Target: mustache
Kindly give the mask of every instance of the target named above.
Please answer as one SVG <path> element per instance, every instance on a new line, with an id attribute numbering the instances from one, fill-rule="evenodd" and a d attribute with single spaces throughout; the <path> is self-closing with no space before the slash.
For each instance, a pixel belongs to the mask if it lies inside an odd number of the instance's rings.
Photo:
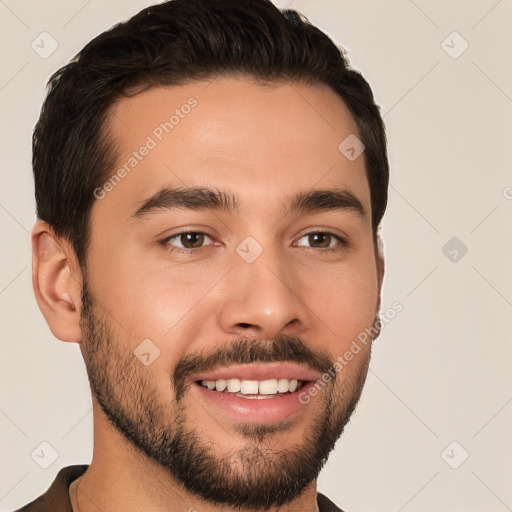
<path id="1" fill-rule="evenodd" d="M 220 367 L 236 364 L 241 364 L 279 362 L 292 362 L 304 365 L 322 374 L 326 373 L 333 366 L 334 362 L 328 352 L 320 349 L 312 349 L 298 337 L 288 336 L 281 336 L 269 341 L 263 341 L 255 339 L 240 338 L 234 341 L 226 342 L 207 355 L 196 353 L 188 354 L 181 357 L 176 365 L 172 378 L 177 401 L 183 397 L 187 383 L 192 375 L 197 373 L 208 372 Z"/>

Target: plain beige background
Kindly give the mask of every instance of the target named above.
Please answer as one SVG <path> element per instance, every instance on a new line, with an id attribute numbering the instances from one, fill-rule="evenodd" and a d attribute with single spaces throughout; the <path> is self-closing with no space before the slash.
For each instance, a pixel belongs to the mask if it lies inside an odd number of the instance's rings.
<path id="1" fill-rule="evenodd" d="M 389 206 L 383 228 L 387 272 L 383 291 L 383 311 L 399 300 L 404 309 L 385 328 L 375 347 L 371 369 L 361 403 L 320 477 L 319 488 L 346 511 L 512 511 L 512 376 L 511 367 L 512 259 L 512 71 L 512 4 L 510 0 L 449 1 L 395 0 L 387 1 L 279 0 L 277 6 L 297 9 L 349 50 L 350 60 L 370 81 L 387 123 L 391 169 Z M 1 351 L 0 362 L 0 510 L 12 510 L 32 500 L 46 489 L 62 466 L 90 462 L 92 445 L 91 400 L 85 371 L 77 345 L 60 343 L 51 334 L 34 300 L 30 276 L 30 230 L 35 220 L 31 163 L 31 131 L 39 113 L 47 78 L 96 34 L 152 3 L 141 0 L 49 0 L 45 2 L 0 0 L 2 64 L 0 81 L 1 125 L 0 237 L 1 243 L 0 292 Z M 45 453 L 45 461 L 32 454 Z"/>

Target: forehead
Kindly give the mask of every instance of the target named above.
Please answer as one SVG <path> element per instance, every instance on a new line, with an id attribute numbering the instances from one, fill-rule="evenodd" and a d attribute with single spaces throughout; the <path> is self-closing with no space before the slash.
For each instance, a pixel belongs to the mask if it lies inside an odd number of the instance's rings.
<path id="1" fill-rule="evenodd" d="M 248 79 L 219 78 L 213 81 L 197 82 L 179 86 L 155 87 L 130 98 L 124 98 L 116 103 L 107 122 L 107 128 L 117 144 L 117 164 L 112 174 L 104 199 L 95 202 L 92 215 L 107 215 L 113 222 L 126 220 L 144 200 L 164 186 L 210 186 L 237 195 L 241 209 L 282 209 L 281 197 L 315 188 L 346 188 L 355 194 L 369 212 L 370 202 L 363 155 L 352 162 L 338 148 L 348 136 L 358 135 L 357 126 L 350 112 L 340 97 L 327 86 L 314 86 L 295 83 L 275 83 L 260 85 Z"/>

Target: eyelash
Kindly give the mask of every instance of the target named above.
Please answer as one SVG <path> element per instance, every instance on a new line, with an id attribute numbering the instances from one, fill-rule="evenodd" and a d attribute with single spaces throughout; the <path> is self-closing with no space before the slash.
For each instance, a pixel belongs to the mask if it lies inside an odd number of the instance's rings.
<path id="1" fill-rule="evenodd" d="M 177 239 L 183 235 L 190 234 L 197 234 L 204 235 L 212 239 L 214 237 L 205 232 L 194 230 L 184 230 L 164 239 L 160 243 L 164 248 L 164 249 L 170 252 L 186 253 L 187 254 L 195 253 L 205 249 L 205 246 L 197 248 L 180 248 L 169 244 L 169 240 Z M 321 234 L 328 235 L 334 238 L 338 241 L 338 244 L 333 247 L 315 249 L 319 252 L 326 253 L 336 252 L 348 248 L 350 244 L 347 240 L 329 231 L 318 230 L 307 233 L 301 236 L 299 240 L 305 237 L 316 234 Z"/>

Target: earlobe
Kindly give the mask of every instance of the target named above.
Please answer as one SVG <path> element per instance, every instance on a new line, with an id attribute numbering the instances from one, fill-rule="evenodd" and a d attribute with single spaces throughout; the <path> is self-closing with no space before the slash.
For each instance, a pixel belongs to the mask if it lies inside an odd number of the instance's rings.
<path id="1" fill-rule="evenodd" d="M 56 235 L 49 225 L 43 221 L 38 221 L 32 231 L 32 274 L 33 286 L 37 302 L 53 334 L 62 341 L 75 342 L 80 342 L 82 337 L 80 326 L 80 297 L 82 285 L 82 276 L 74 252 L 66 241 Z"/>

